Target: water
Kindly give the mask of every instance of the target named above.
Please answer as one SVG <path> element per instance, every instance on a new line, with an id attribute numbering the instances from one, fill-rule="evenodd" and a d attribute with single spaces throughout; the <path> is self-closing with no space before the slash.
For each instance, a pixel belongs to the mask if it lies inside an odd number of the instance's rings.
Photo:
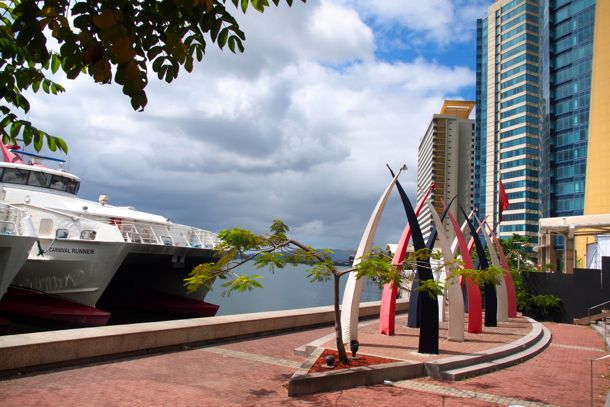
<path id="1" fill-rule="evenodd" d="M 311 283 L 307 277 L 307 265 L 289 266 L 283 269 L 273 272 L 269 269 L 256 269 L 253 264 L 245 264 L 235 271 L 236 273 L 250 275 L 257 274 L 264 277 L 260 281 L 264 287 L 241 293 L 234 292 L 229 296 L 221 296 L 224 289 L 220 286 L 228 280 L 217 280 L 212 290 L 206 297 L 206 301 L 212 303 L 220 305 L 217 315 L 226 315 L 315 307 L 333 305 L 333 279 L 326 282 L 315 282 Z M 361 300 L 363 302 L 381 300 L 381 290 L 377 284 L 369 280 L 365 280 Z M 344 287 L 349 275 L 344 275 L 341 279 L 340 295 L 342 299 Z M 347 268 L 338 266 L 341 271 Z"/>

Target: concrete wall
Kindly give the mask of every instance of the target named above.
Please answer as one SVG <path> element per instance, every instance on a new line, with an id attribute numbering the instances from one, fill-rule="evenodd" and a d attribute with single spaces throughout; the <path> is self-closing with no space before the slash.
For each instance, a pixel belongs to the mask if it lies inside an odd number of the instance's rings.
<path id="1" fill-rule="evenodd" d="M 187 344 L 202 344 L 215 341 L 267 334 L 289 330 L 294 330 L 323 325 L 332 325 L 334 321 L 333 306 L 313 308 L 202 318 L 124 325 L 97 327 L 4 336 L 0 336 L 0 375 L 8 375 L 24 369 L 28 370 L 52 366 L 62 366 L 109 357 L 175 348 Z M 378 317 L 380 305 L 380 301 L 361 304 L 360 318 Z M 406 311 L 409 302 L 400 299 L 397 303 L 397 311 Z"/>

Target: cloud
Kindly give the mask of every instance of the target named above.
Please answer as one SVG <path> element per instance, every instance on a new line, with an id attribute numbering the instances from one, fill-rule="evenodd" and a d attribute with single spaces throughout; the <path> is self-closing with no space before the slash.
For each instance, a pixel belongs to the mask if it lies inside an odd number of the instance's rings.
<path id="1" fill-rule="evenodd" d="M 397 168 L 405 162 L 410 169 L 400 180 L 414 199 L 418 141 L 445 97 L 456 97 L 474 84 L 474 73 L 466 67 L 446 66 L 430 60 L 414 58 L 395 62 L 376 60 L 374 31 L 348 3 L 310 0 L 304 5 L 296 1 L 292 7 L 271 8 L 262 15 L 249 12 L 238 19 L 247 35 L 246 53 L 238 56 L 209 47 L 204 62 L 189 75 L 184 73 L 171 85 L 153 79 L 148 87 L 149 103 L 144 113 L 134 113 L 118 86 L 98 86 L 86 78 L 65 82 L 68 92 L 60 96 L 35 95 L 32 100 L 31 119 L 50 132 L 66 137 L 70 147 L 69 169 L 84 179 L 80 195 L 93 200 L 100 194 L 109 194 L 111 204 L 128 205 L 170 217 L 173 221 L 214 230 L 239 226 L 263 232 L 274 218 L 283 218 L 291 227 L 295 237 L 318 247 L 354 248 L 380 195 L 390 180 L 386 162 Z M 387 208 L 377 241 L 380 246 L 399 238 L 405 220 L 400 201 L 394 196 Z"/>
<path id="2" fill-rule="evenodd" d="M 373 1 L 351 0 L 342 0 L 342 4 L 355 8 L 366 19 L 370 19 L 372 23 L 381 32 L 391 32 L 393 26 L 399 26 L 405 29 L 400 31 L 405 37 L 392 39 L 395 44 L 399 43 L 403 45 L 414 42 L 419 45 L 432 42 L 442 46 L 450 44 L 469 42 L 472 38 L 473 24 L 476 19 L 482 17 L 490 2 L 489 0 L 379 0 Z"/>

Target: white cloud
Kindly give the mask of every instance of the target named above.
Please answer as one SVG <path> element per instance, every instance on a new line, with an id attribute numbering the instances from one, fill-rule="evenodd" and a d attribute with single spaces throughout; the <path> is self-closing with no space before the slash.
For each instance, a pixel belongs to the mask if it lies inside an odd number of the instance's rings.
<path id="1" fill-rule="evenodd" d="M 355 7 L 365 17 L 373 19 L 377 25 L 381 26 L 394 24 L 398 24 L 412 31 L 408 38 L 399 40 L 421 42 L 425 40 L 444 45 L 451 43 L 465 42 L 470 40 L 474 21 L 478 18 L 483 16 L 485 10 L 490 5 L 490 0 L 379 0 L 372 1 L 357 0 L 342 0 L 343 5 Z"/>
<path id="2" fill-rule="evenodd" d="M 136 207 L 169 216 L 173 221 L 215 230 L 235 226 L 264 231 L 273 218 L 284 218 L 296 236 L 313 245 L 341 248 L 355 247 L 377 200 L 390 179 L 385 163 L 397 168 L 405 162 L 410 169 L 401 179 L 404 187 L 414 198 L 418 142 L 434 113 L 440 109 L 444 97 L 456 95 L 474 83 L 474 73 L 466 67 L 449 67 L 423 58 L 392 63 L 375 60 L 373 31 L 349 4 L 323 0 L 270 9 L 262 15 L 253 12 L 239 18 L 248 37 L 244 56 L 217 51 L 210 45 L 204 62 L 190 75 L 184 73 L 170 86 L 152 79 L 148 89 L 149 103 L 144 113 L 134 113 L 118 86 L 98 86 L 86 77 L 67 83 L 68 93 L 57 97 L 39 96 L 33 98 L 31 118 L 46 129 L 66 138 L 71 148 L 70 169 L 83 179 L 82 195 L 95 200 L 100 193 L 109 194 L 111 203 Z M 395 197 L 388 207 L 377 245 L 398 239 L 405 221 L 404 211 Z"/>

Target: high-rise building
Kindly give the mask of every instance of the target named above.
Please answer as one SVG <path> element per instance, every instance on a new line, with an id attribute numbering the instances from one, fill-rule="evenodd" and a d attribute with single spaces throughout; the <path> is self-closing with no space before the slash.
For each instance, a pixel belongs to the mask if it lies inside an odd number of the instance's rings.
<path id="1" fill-rule="evenodd" d="M 434 114 L 426 132 L 420 140 L 418 151 L 417 191 L 417 200 L 420 201 L 433 183 L 435 187 L 430 199 L 438 213 L 443 212 L 444 202 L 448 203 L 455 197 L 451 210 L 461 221 L 463 217 L 459 210 L 460 206 L 467 212 L 472 206 L 472 149 L 474 133 L 474 120 L 468 119 L 474 107 L 474 101 L 445 100 L 439 114 Z M 433 224 L 432 218 L 428 207 L 424 207 L 419 216 L 419 220 L 425 240 L 429 237 Z M 454 235 L 449 219 L 445 219 L 445 229 L 450 237 Z"/>
<path id="2" fill-rule="evenodd" d="M 503 214 L 503 219 L 498 232 L 501 237 L 508 237 L 515 233 L 537 237 L 538 218 L 577 215 L 583 214 L 589 121 L 594 23 L 596 19 L 595 0 L 496 0 L 488 9 L 487 17 L 477 20 L 477 122 L 475 138 L 475 190 L 474 205 L 480 216 L 487 216 L 498 224 L 498 191 L 501 180 L 511 205 Z"/>

